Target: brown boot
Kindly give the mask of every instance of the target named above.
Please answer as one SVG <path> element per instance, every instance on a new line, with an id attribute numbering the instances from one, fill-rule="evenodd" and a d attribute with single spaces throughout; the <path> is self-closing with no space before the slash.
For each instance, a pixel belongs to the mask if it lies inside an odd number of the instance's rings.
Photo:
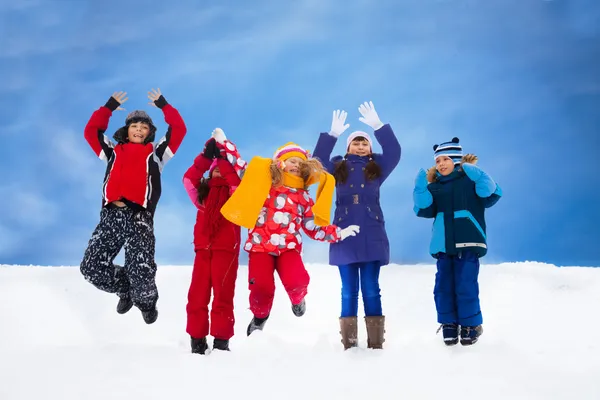
<path id="1" fill-rule="evenodd" d="M 344 350 L 357 346 L 357 317 L 356 316 L 352 317 L 342 317 L 339 319 L 340 323 L 340 332 L 342 336 L 342 340 L 341 341 L 344 346 Z"/>
<path id="2" fill-rule="evenodd" d="M 382 349 L 385 341 L 384 337 L 385 329 L 385 316 L 365 316 L 366 327 L 368 336 L 368 348 L 375 349 Z"/>

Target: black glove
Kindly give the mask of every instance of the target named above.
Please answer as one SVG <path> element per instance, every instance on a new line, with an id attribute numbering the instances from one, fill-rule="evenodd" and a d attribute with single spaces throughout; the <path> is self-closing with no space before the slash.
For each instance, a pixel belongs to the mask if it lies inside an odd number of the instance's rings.
<path id="1" fill-rule="evenodd" d="M 111 96 L 107 102 L 105 103 L 105 107 L 109 108 L 110 110 L 114 112 L 121 104 L 120 102 L 113 97 Z"/>
<path id="2" fill-rule="evenodd" d="M 161 109 L 168 104 L 168 103 L 162 94 L 158 99 L 154 101 L 154 104 L 160 109 Z"/>
<path id="3" fill-rule="evenodd" d="M 212 138 L 206 142 L 205 147 L 203 152 L 203 156 L 209 159 L 220 158 L 220 151 L 214 138 Z"/>

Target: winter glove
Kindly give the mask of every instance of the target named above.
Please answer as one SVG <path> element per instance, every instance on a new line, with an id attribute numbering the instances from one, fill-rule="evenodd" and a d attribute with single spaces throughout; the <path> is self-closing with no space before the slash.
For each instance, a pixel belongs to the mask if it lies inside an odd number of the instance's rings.
<path id="1" fill-rule="evenodd" d="M 478 167 L 472 164 L 468 163 L 463 163 L 462 167 L 468 178 L 475 183 L 476 189 L 476 193 L 479 197 L 484 198 L 491 196 L 496 190 L 497 186 L 494 180 L 486 173 Z"/>
<path id="2" fill-rule="evenodd" d="M 212 137 L 214 138 L 216 142 L 222 145 L 224 144 L 224 143 L 227 139 L 225 135 L 223 130 L 220 128 L 216 128 L 212 133 Z"/>
<path id="3" fill-rule="evenodd" d="M 205 144 L 204 150 L 202 154 L 205 157 L 212 160 L 216 157 L 219 158 L 220 156 L 220 151 L 217 146 L 217 144 L 214 138 L 210 138 Z"/>
<path id="4" fill-rule="evenodd" d="M 415 179 L 415 190 L 422 192 L 426 190 L 427 190 L 428 181 L 427 178 L 427 172 L 423 169 L 421 168 L 418 173 Z"/>
<path id="5" fill-rule="evenodd" d="M 359 106 L 359 111 L 362 116 L 358 120 L 372 127 L 375 131 L 379 129 L 384 125 L 381 121 L 376 111 L 372 102 L 367 103 L 367 101 Z"/>
<path id="6" fill-rule="evenodd" d="M 344 240 L 350 236 L 356 236 L 356 234 L 360 232 L 360 227 L 357 225 L 351 225 L 347 227 L 342 229 L 340 233 L 341 240 Z"/>
<path id="7" fill-rule="evenodd" d="M 345 123 L 347 115 L 347 112 L 339 110 L 333 110 L 333 116 L 330 130 L 329 135 L 334 136 L 332 137 L 338 138 L 350 125 Z"/>

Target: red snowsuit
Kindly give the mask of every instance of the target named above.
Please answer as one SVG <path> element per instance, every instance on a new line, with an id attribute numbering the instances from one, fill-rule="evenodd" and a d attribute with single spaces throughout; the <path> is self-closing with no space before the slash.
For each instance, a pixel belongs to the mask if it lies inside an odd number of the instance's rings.
<path id="1" fill-rule="evenodd" d="M 325 242 L 336 242 L 341 239 L 340 235 L 341 229 L 335 225 L 317 226 L 314 222 L 314 216 L 312 210 L 314 203 L 306 190 L 282 186 L 272 187 L 259 216 L 255 227 L 250 232 L 243 249 L 249 253 L 249 271 L 250 309 L 256 318 L 265 318 L 270 314 L 274 298 L 275 288 L 274 272 L 277 272 L 292 304 L 299 304 L 306 295 L 310 279 L 309 275 L 305 268 L 301 255 L 302 249 L 301 229 L 312 239 Z"/>
<path id="2" fill-rule="evenodd" d="M 213 290 L 213 300 L 210 315 L 210 335 L 218 339 L 229 340 L 234 334 L 234 299 L 235 285 L 239 263 L 240 235 L 240 227 L 233 224 L 222 217 L 219 211 L 220 207 L 240 183 L 240 176 L 246 163 L 241 159 L 234 144 L 227 141 L 222 145 L 218 145 L 224 158 L 216 159 L 215 163 L 201 154 L 195 158 L 194 163 L 184 174 L 183 182 L 190 198 L 198 209 L 194 233 L 194 248 L 196 253 L 186 309 L 187 313 L 187 333 L 194 338 L 206 337 L 209 333 L 209 315 L 208 306 Z M 211 189 L 201 205 L 198 200 L 198 190 L 204 173 L 210 170 L 210 175 L 216 166 L 220 169 L 221 178 L 210 178 L 208 182 Z"/>

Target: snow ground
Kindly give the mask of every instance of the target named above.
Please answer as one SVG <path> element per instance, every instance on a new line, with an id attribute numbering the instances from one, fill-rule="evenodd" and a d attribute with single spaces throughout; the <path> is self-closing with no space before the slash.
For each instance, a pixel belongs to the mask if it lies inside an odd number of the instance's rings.
<path id="1" fill-rule="evenodd" d="M 240 266 L 236 296 L 236 336 L 231 340 L 231 353 L 216 352 L 205 356 L 189 354 L 189 340 L 185 332 L 185 303 L 192 267 L 159 266 L 159 319 L 154 325 L 146 326 L 136 308 L 125 315 L 115 313 L 116 296 L 100 292 L 84 281 L 76 267 L 0 266 L 0 400 L 50 399 L 75 400 L 162 399 L 217 398 L 221 400 L 245 398 L 270 399 L 464 399 L 476 397 L 482 399 L 600 399 L 600 355 L 598 309 L 600 302 L 600 268 L 562 268 L 536 263 L 482 265 L 480 277 L 481 300 L 484 317 L 484 334 L 475 346 L 446 348 L 437 329 L 432 293 L 435 270 L 433 265 L 384 267 L 381 274 L 383 305 L 387 320 L 386 339 L 383 351 L 367 350 L 364 323 L 359 326 L 360 347 L 344 353 L 338 333 L 339 294 L 340 286 L 337 268 L 326 265 L 307 265 L 311 275 L 306 316 L 295 318 L 278 279 L 274 310 L 264 330 L 246 338 L 245 329 L 251 317 L 247 304 L 246 266 Z"/>

